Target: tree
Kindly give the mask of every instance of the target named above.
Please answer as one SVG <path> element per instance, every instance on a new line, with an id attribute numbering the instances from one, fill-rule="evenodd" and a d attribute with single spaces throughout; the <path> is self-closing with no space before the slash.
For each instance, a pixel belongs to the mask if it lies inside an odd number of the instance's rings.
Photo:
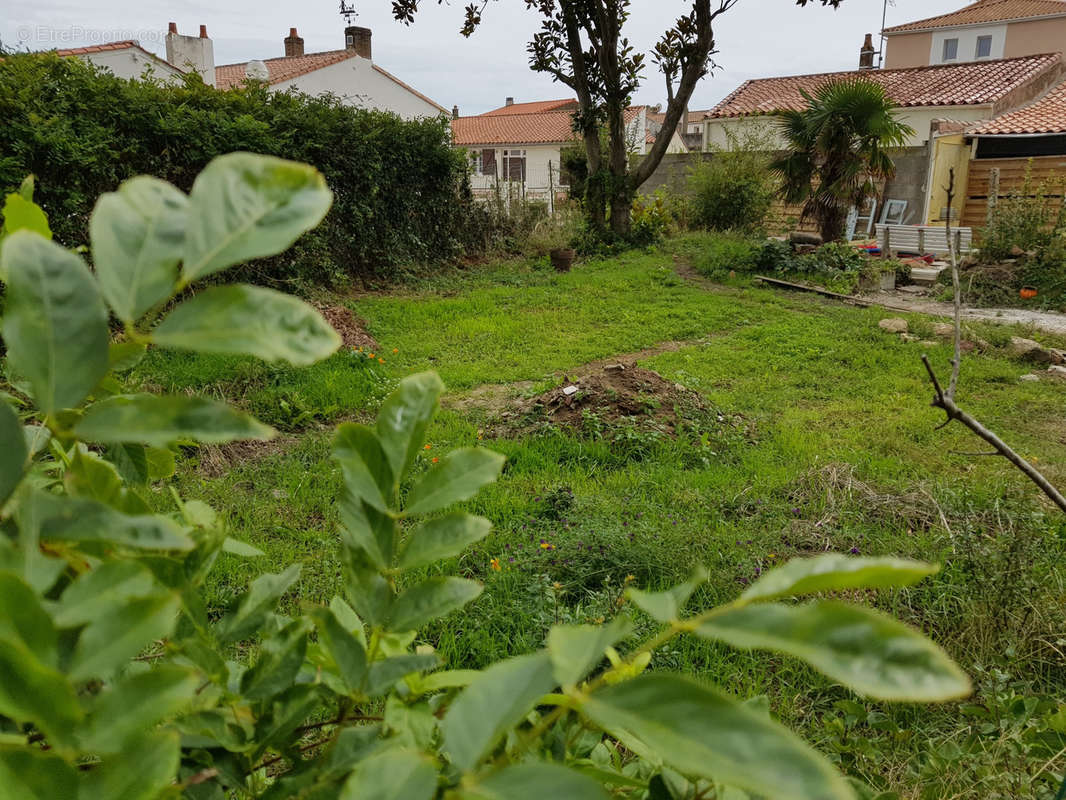
<path id="1" fill-rule="evenodd" d="M 630 230 L 632 202 L 640 186 L 653 174 L 668 149 L 670 136 L 660 136 L 639 164 L 632 165 L 626 145 L 625 112 L 642 81 L 646 54 L 637 52 L 623 32 L 629 16 L 630 0 L 524 0 L 527 7 L 539 11 L 542 26 L 529 43 L 530 68 L 548 74 L 574 91 L 579 105 L 573 123 L 586 148 L 589 177 L 585 200 L 587 217 L 594 231 L 606 233 L 608 219 L 614 235 L 627 236 Z M 715 52 L 714 21 L 735 6 L 740 0 L 691 0 L 691 8 L 662 35 L 651 56 L 665 79 L 668 100 L 663 130 L 677 129 L 698 81 L 709 72 Z M 478 0 L 466 7 L 463 35 L 470 36 L 479 26 L 489 0 Z M 408 24 L 413 22 L 419 0 L 393 0 L 394 17 Z M 820 0 L 821 4 L 836 7 L 843 0 Z M 600 127 L 607 127 L 606 147 L 601 142 Z M 797 5 L 806 6 L 815 0 L 797 0 Z"/>
<path id="2" fill-rule="evenodd" d="M 896 117 L 893 104 L 882 86 L 862 77 L 823 84 L 813 93 L 801 92 L 808 105 L 807 109 L 783 111 L 779 114 L 780 130 L 788 144 L 788 153 L 773 162 L 771 168 L 783 178 L 782 194 L 787 203 L 804 203 L 804 216 L 816 219 L 825 242 L 843 238 L 848 212 L 853 205 L 861 207 L 876 190 L 875 183 L 878 179 L 890 179 L 896 172 L 888 149 L 901 146 L 914 131 Z"/>

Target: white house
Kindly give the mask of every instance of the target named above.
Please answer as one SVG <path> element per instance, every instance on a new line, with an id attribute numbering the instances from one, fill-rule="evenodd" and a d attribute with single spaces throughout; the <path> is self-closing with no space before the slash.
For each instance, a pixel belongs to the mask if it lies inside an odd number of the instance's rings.
<path id="1" fill-rule="evenodd" d="M 331 93 L 347 104 L 362 108 L 390 111 L 406 119 L 437 116 L 449 113 L 446 109 L 373 62 L 371 45 L 372 31 L 366 28 L 351 26 L 345 29 L 345 49 L 305 54 L 303 39 L 293 27 L 284 41 L 284 56 L 260 61 L 245 62 L 214 67 L 214 82 L 219 89 L 236 88 L 251 79 L 264 80 L 275 90 L 282 91 L 293 89 L 313 95 Z"/>
<path id="2" fill-rule="evenodd" d="M 554 191 L 566 190 L 570 179 L 561 165 L 562 148 L 580 142 L 573 129 L 573 115 L 579 106 L 576 100 L 568 99 L 515 103 L 513 98 L 508 98 L 504 106 L 477 116 L 460 117 L 456 114 L 452 122 L 453 144 L 469 151 L 472 162 L 472 189 L 483 195 L 501 188 L 506 192 L 519 191 L 527 197 L 546 198 Z M 625 111 L 626 134 L 631 153 L 646 154 L 662 129 L 645 106 L 634 106 Z M 678 133 L 673 131 L 670 152 L 683 152 L 687 149 Z"/>
<path id="3" fill-rule="evenodd" d="M 167 82 L 180 81 L 184 75 L 184 71 L 141 47 L 137 41 L 125 40 L 103 44 L 58 50 L 56 54 L 62 57 L 76 57 L 108 70 L 118 77 L 126 79 L 142 79 L 149 76 Z"/>

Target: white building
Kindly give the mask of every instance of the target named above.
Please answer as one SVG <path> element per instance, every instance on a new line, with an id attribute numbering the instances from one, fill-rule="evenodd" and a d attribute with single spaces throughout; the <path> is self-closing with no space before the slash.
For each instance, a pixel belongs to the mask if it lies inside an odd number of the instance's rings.
<path id="1" fill-rule="evenodd" d="M 75 57 L 110 71 L 118 77 L 126 79 L 141 79 L 149 77 L 168 82 L 180 81 L 186 72 L 141 47 L 134 39 L 97 45 L 57 50 L 56 54 L 62 57 Z"/>
<path id="2" fill-rule="evenodd" d="M 218 66 L 214 68 L 215 85 L 222 90 L 239 87 L 251 79 L 264 79 L 272 88 L 281 91 L 292 89 L 314 95 L 331 93 L 347 104 L 362 108 L 390 111 L 406 119 L 437 116 L 449 113 L 446 109 L 372 62 L 371 29 L 352 26 L 345 29 L 345 49 L 307 54 L 304 50 L 304 41 L 293 27 L 284 41 L 284 57 Z"/>

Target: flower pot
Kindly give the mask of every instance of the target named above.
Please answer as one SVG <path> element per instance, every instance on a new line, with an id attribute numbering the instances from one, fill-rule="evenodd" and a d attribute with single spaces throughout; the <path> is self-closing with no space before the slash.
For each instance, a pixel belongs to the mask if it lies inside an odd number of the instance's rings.
<path id="1" fill-rule="evenodd" d="M 550 252 L 550 257 L 551 263 L 554 269 L 559 272 L 567 272 L 571 269 L 576 253 L 574 249 L 566 248 L 555 249 Z"/>
<path id="2" fill-rule="evenodd" d="M 1027 300 L 1032 299 L 1038 296 L 1038 291 L 1035 287 L 1029 286 L 1025 286 L 1021 288 L 1019 293 L 1021 298 Z"/>

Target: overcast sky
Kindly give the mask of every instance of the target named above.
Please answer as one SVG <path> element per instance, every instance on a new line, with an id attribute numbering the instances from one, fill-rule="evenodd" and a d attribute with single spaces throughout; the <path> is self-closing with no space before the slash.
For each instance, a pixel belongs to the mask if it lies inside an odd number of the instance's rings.
<path id="1" fill-rule="evenodd" d="M 137 2 L 48 0 L 20 3 L 9 0 L 0 31 L 4 46 L 37 50 L 136 38 L 148 49 L 161 55 L 168 21 L 177 21 L 180 32 L 193 34 L 205 23 L 215 46 L 216 64 L 283 56 L 283 39 L 294 25 L 306 41 L 306 52 L 343 48 L 343 23 L 334 0 L 307 0 L 289 5 L 237 0 L 209 2 L 202 0 L 141 0 Z M 449 109 L 457 103 L 465 116 L 501 106 L 508 95 L 520 102 L 569 96 L 567 89 L 528 69 L 525 46 L 538 21 L 535 14 L 526 11 L 522 0 L 494 0 L 486 12 L 483 27 L 469 40 L 458 35 L 465 0 L 440 5 L 434 0 L 425 0 L 415 24 L 408 28 L 391 19 L 389 0 L 354 0 L 359 15 L 353 23 L 373 29 L 374 61 Z M 799 9 L 792 0 L 743 0 L 719 21 L 715 29 L 720 69 L 699 84 L 691 108 L 709 108 L 748 78 L 856 68 L 864 34 L 880 29 L 883 0 L 845 0 L 837 11 L 816 5 Z M 687 4 L 682 0 L 635 0 L 627 32 L 636 46 L 648 51 L 662 32 Z M 965 6 L 967 0 L 894 0 L 888 11 L 889 26 L 946 12 Z M 636 101 L 653 105 L 666 99 L 662 79 L 650 64 Z"/>

